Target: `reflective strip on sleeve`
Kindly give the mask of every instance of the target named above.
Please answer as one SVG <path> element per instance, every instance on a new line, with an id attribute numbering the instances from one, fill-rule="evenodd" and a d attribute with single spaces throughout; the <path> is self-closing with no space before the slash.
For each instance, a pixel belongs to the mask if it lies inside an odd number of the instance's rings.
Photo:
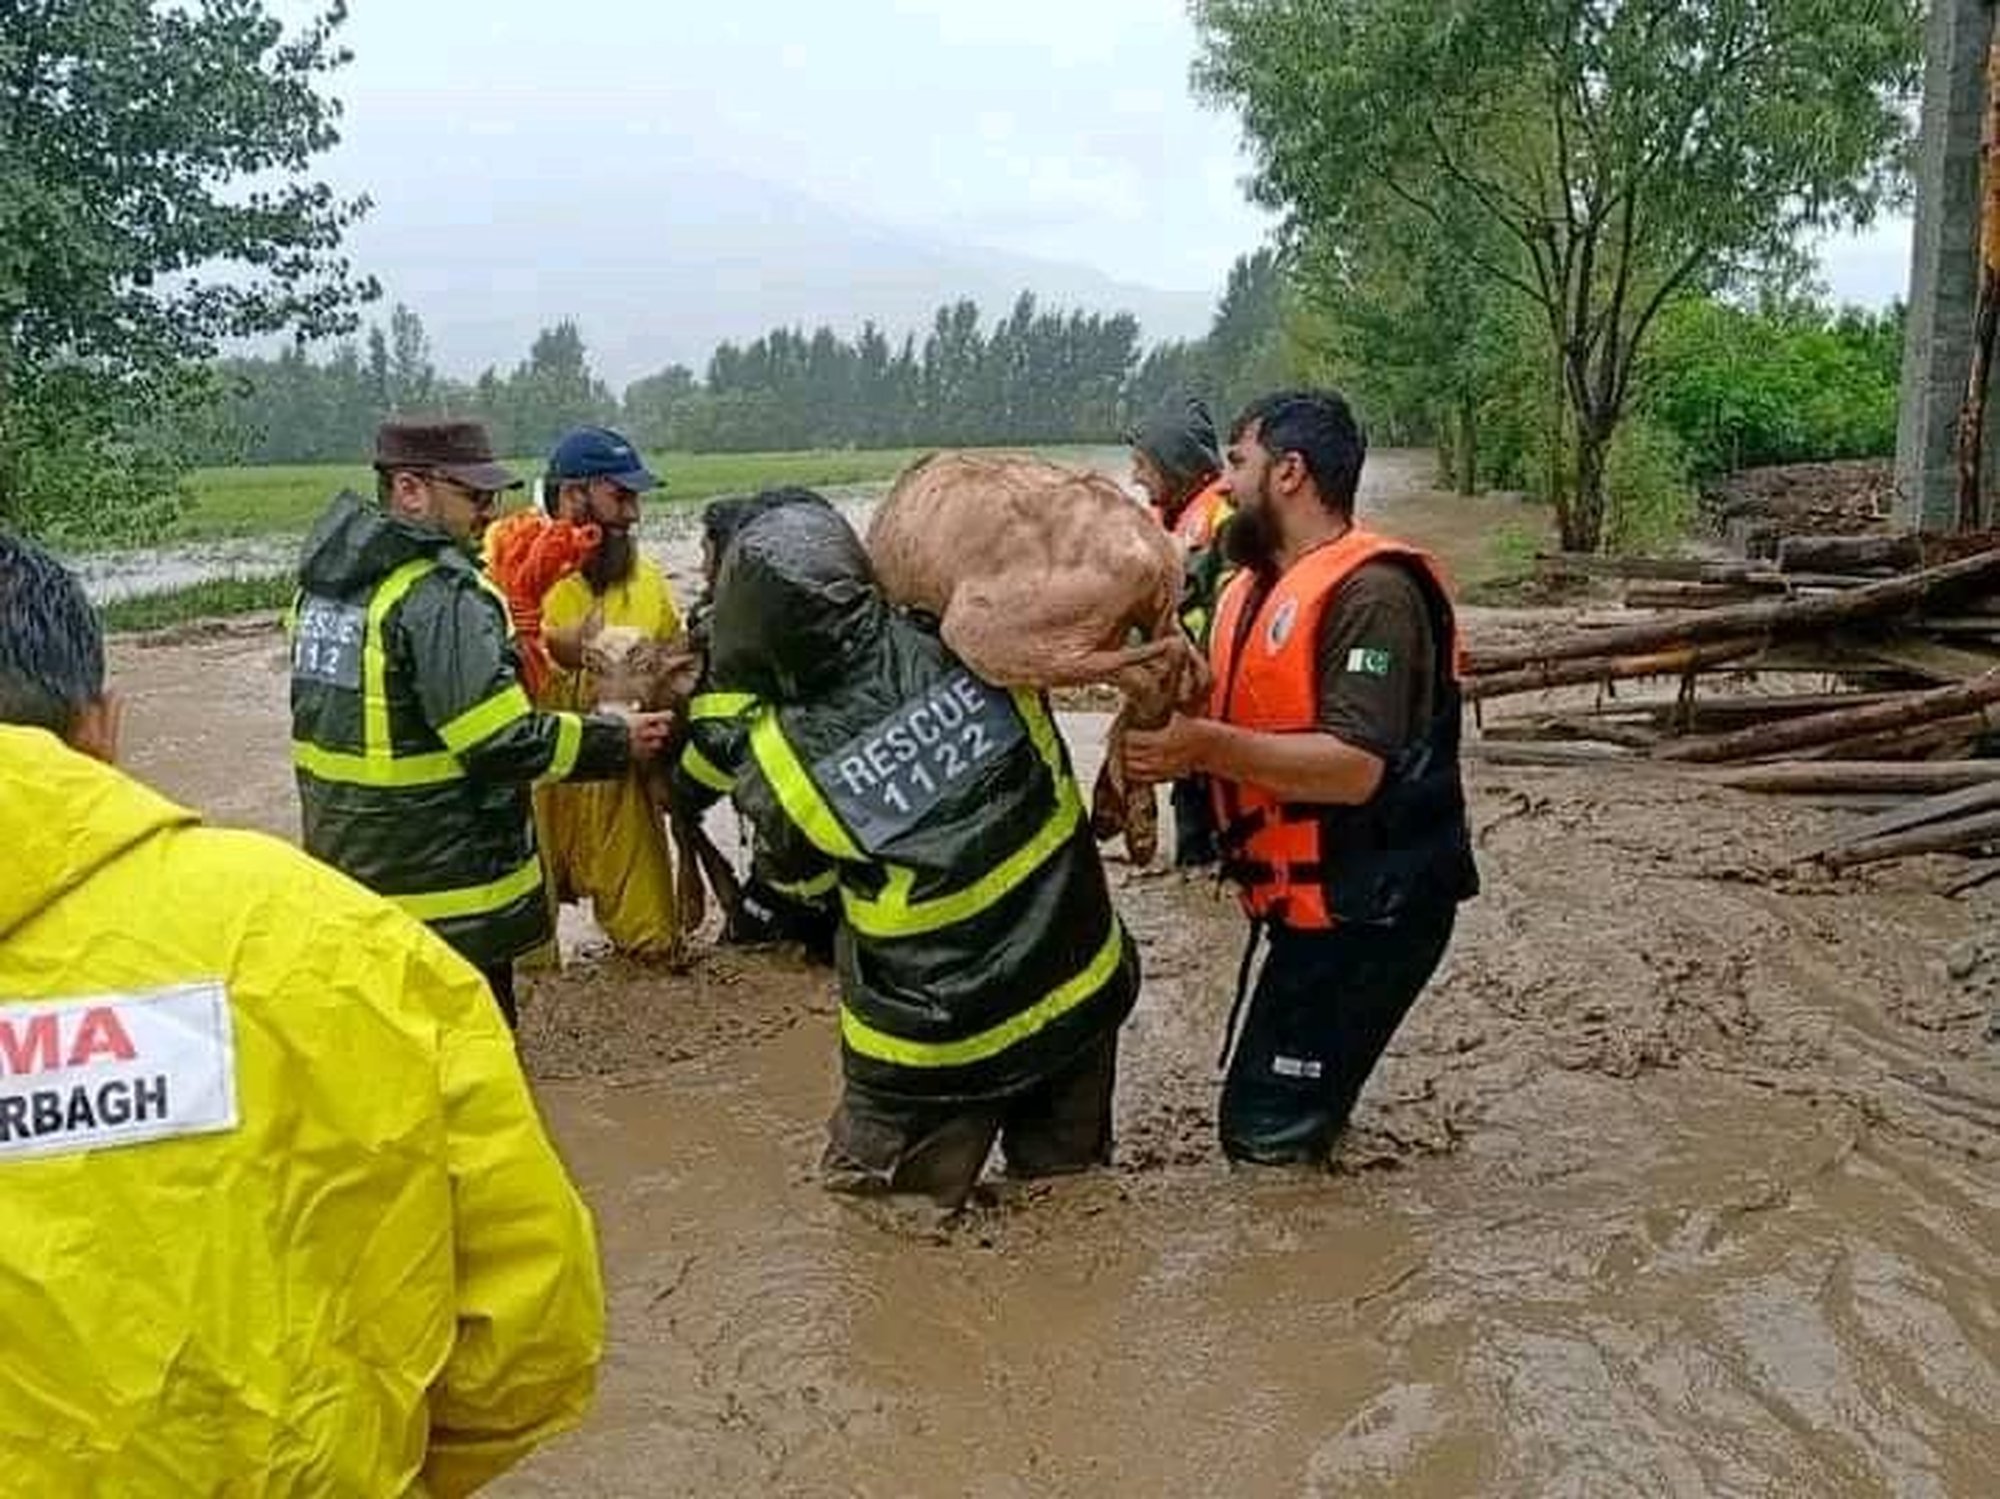
<path id="1" fill-rule="evenodd" d="M 688 715 L 691 721 L 718 720 L 733 720 L 759 707 L 759 701 L 753 694 L 734 692 L 707 692 L 698 694 L 691 698 L 688 705 Z"/>
<path id="2" fill-rule="evenodd" d="M 680 768 L 693 780 L 704 787 L 722 794 L 728 794 L 734 790 L 735 778 L 714 764 L 695 743 L 690 742 L 685 748 L 680 763 Z"/>
<path id="3" fill-rule="evenodd" d="M 770 888 L 779 893 L 799 900 L 814 900 L 832 892 L 838 884 L 838 875 L 836 870 L 828 870 L 817 876 L 805 880 L 792 882 L 772 880 L 768 881 Z"/>
<path id="4" fill-rule="evenodd" d="M 537 782 L 551 782 L 565 780 L 574 770 L 580 755 L 583 736 L 583 722 L 581 716 L 571 713 L 557 713 L 552 715 L 558 722 L 557 742 L 554 754 L 547 769 L 537 778 Z"/>
<path id="5" fill-rule="evenodd" d="M 525 691 L 517 682 L 507 686 L 444 725 L 437 732 L 450 751 L 461 754 L 535 711 Z"/>

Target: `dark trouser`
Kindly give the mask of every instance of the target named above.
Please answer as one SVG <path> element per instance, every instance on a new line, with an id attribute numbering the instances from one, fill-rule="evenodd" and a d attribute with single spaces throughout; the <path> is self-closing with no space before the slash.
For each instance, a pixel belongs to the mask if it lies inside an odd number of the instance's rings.
<path id="1" fill-rule="evenodd" d="M 1178 868 L 1204 867 L 1216 863 L 1219 857 L 1214 808 L 1208 778 L 1196 776 L 1175 781 L 1170 791 L 1176 831 L 1174 865 Z"/>
<path id="2" fill-rule="evenodd" d="M 1269 953 L 1248 1006 L 1224 1087 L 1219 1118 L 1222 1147 L 1232 1160 L 1269 1164 L 1323 1163 L 1348 1120 L 1360 1092 L 1400 1024 L 1438 967 L 1455 926 L 1455 905 L 1412 914 L 1391 927 L 1348 926 L 1320 932 L 1271 928 Z"/>
<path id="3" fill-rule="evenodd" d="M 1117 1041 L 1115 1031 L 1052 1077 L 1023 1093 L 990 1103 L 941 1105 L 883 1095 L 848 1081 L 831 1123 L 821 1172 L 829 1189 L 860 1194 L 909 1193 L 928 1195 L 945 1208 L 959 1208 L 973 1190 L 997 1137 L 1002 1146 L 1010 1176 L 1029 1178 L 1075 1173 L 1109 1163 Z"/>
<path id="4" fill-rule="evenodd" d="M 481 970 L 510 1029 L 518 1027 L 514 966 L 512 960 Z"/>

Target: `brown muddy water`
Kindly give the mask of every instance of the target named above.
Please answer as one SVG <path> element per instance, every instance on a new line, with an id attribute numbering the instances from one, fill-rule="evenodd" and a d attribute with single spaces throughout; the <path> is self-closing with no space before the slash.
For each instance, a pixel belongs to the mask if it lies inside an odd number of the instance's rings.
<path id="1" fill-rule="evenodd" d="M 2000 1488 L 2000 1052 L 1983 1034 L 2000 977 L 1995 895 L 1943 895 L 1953 864 L 1922 861 L 1836 881 L 1788 874 L 1784 857 L 1838 828 L 1842 817 L 1635 770 L 1474 769 L 1471 774 L 1486 892 L 1468 907 L 1446 967 L 1372 1082 L 1332 1174 L 1232 1172 L 1214 1144 L 1215 1060 L 1243 924 L 1211 886 L 1111 864 L 1120 904 L 1144 947 L 1147 987 L 1124 1039 L 1117 1166 L 1094 1179 L 995 1191 L 956 1225 L 870 1211 L 822 1194 L 812 1169 L 837 1083 L 831 983 L 783 954 L 705 953 L 684 976 L 587 959 L 588 924 L 572 927 L 568 971 L 532 982 L 521 1043 L 552 1129 L 598 1215 L 611 1300 L 611 1344 L 592 1420 L 492 1490 L 510 1496 L 1528 1495 L 1991 1495 Z M 113 650 L 134 770 L 221 821 L 294 835 L 281 642 L 255 626 Z M 1498 510 L 1384 495 L 1394 526 L 1465 549 Z M 1088 777 L 1104 721 L 1071 714 L 1064 722 Z"/>

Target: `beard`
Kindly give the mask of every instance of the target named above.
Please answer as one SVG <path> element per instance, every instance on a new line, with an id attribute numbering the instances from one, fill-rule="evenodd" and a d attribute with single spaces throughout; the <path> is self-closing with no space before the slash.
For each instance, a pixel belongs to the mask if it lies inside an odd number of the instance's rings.
<path id="1" fill-rule="evenodd" d="M 606 528 L 602 530 L 599 546 L 582 568 L 582 574 L 593 592 L 600 594 L 630 578 L 636 566 L 637 548 L 630 530 Z"/>
<path id="2" fill-rule="evenodd" d="M 1223 533 L 1224 556 L 1233 564 L 1268 579 L 1275 571 L 1280 541 L 1267 504 L 1260 499 L 1256 505 L 1239 508 L 1229 521 Z"/>

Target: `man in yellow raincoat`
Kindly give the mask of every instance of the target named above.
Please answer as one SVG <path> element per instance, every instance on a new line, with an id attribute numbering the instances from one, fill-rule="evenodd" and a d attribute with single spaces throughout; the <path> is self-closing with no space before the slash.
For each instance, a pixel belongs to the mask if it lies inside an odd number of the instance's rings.
<path id="1" fill-rule="evenodd" d="M 585 1412 L 603 1342 L 603 1294 L 591 1221 L 544 1133 L 503 1022 L 478 972 L 410 916 L 292 848 L 260 834 L 215 830 L 111 767 L 115 726 L 97 621 L 76 583 L 47 554 L 0 532 L 0 960 L 0 1491 L 20 1496 L 357 1495 L 443 1498 L 472 1492 Z"/>
<path id="2" fill-rule="evenodd" d="M 542 605 L 542 630 L 558 669 L 542 695 L 542 708 L 570 711 L 594 708 L 595 683 L 581 665 L 578 645 L 590 624 L 633 628 L 663 641 L 681 632 L 681 617 L 669 584 L 657 564 L 639 554 L 635 533 L 640 517 L 640 495 L 659 485 L 631 444 L 609 428 L 583 427 L 566 434 L 554 448 L 543 484 L 543 504 L 553 516 L 598 525 L 603 539 L 590 564 L 551 588 Z M 682 951 L 675 898 L 673 857 L 661 812 L 648 795 L 641 770 L 619 779 L 599 783 L 537 787 L 534 800 L 545 867 L 559 903 L 590 898 L 597 923 L 620 952 L 645 960 L 674 961 Z"/>

